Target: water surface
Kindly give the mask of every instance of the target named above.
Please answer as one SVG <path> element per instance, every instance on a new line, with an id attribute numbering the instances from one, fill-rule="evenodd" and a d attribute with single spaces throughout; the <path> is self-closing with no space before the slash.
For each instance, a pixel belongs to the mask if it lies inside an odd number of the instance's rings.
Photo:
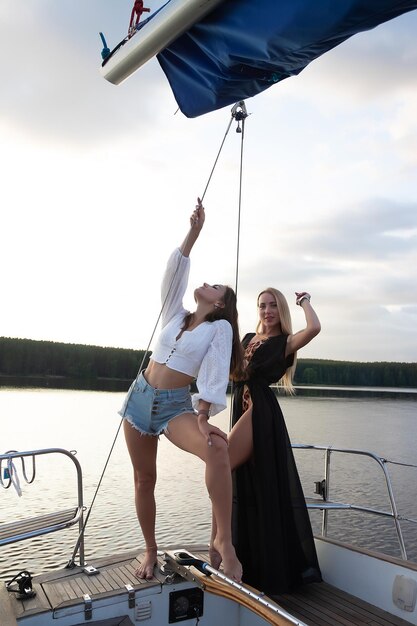
<path id="1" fill-rule="evenodd" d="M 0 388 L 0 413 L 1 417 L 0 450 L 32 450 L 37 448 L 60 447 L 75 451 L 83 469 L 85 505 L 90 505 L 114 442 L 114 447 L 86 531 L 86 549 L 87 561 L 117 551 L 139 549 L 143 543 L 134 508 L 131 467 L 122 433 L 115 437 L 121 421 L 117 413 L 125 393 L 69 390 Z M 417 428 L 416 401 L 412 397 L 366 396 L 362 393 L 351 398 L 337 395 L 284 397 L 280 400 L 292 442 L 369 450 L 387 459 L 417 466 L 416 432 Z M 210 504 L 204 485 L 204 468 L 202 462 L 178 449 L 161 436 L 158 455 L 157 514 L 157 534 L 160 545 L 175 543 L 203 543 L 209 540 Z M 14 489 L 0 490 L 0 523 L 67 508 L 76 504 L 76 483 L 72 463 L 66 458 L 39 457 L 35 482 L 31 485 L 22 484 L 23 496 L 19 498 Z M 0 577 L 7 580 L 24 568 L 36 573 L 65 564 L 70 557 L 79 532 L 75 528 L 0 548 Z M 374 462 L 356 457 L 348 460 L 332 452 L 331 498 L 389 510 L 389 504 L 381 475 Z M 352 512 L 332 512 L 328 531 L 331 536 L 400 556 L 392 521 Z M 417 519 L 417 468 L 389 464 L 399 512 L 404 516 Z M 296 457 L 306 496 L 314 496 L 314 483 L 324 478 L 324 453 L 297 449 Z M 417 526 L 402 522 L 409 559 L 417 561 Z M 228 409 L 213 420 L 224 430 L 228 430 L 229 414 Z M 320 531 L 321 513 L 311 512 L 314 531 Z"/>

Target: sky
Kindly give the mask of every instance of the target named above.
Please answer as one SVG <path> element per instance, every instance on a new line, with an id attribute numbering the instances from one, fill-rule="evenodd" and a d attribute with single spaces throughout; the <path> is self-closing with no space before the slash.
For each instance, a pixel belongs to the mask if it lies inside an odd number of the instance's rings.
<path id="1" fill-rule="evenodd" d="M 203 193 L 230 119 L 230 107 L 190 120 L 179 112 L 166 78 L 154 58 L 118 87 L 109 83 L 99 74 L 102 47 L 98 32 L 103 31 L 111 49 L 126 35 L 133 0 L 1 0 L 0 7 L 1 96 L 0 105 L 1 304 L 0 336 L 139 349 L 153 347 L 155 327 L 160 309 L 159 287 L 167 256 L 184 238 L 197 197 Z M 256 296 L 268 285 L 282 290 L 290 303 L 294 332 L 304 327 L 303 311 L 295 305 L 295 291 L 308 291 L 322 325 L 322 333 L 300 352 L 299 357 L 361 361 L 417 362 L 417 45 L 417 10 L 350 39 L 311 63 L 304 71 L 247 100 L 243 163 L 238 295 L 241 335 L 255 329 L 257 319 Z M 190 284 L 184 304 L 193 309 L 193 289 L 204 282 L 235 285 L 241 137 L 232 125 L 205 197 L 206 225 L 192 253 Z M 162 3 L 151 0 L 146 4 L 154 11 Z"/>

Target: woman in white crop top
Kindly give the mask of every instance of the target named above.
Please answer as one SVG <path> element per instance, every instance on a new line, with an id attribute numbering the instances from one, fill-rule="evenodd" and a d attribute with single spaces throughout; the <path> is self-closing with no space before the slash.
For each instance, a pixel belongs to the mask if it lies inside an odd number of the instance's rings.
<path id="1" fill-rule="evenodd" d="M 124 417 L 124 432 L 134 471 L 136 511 L 146 545 L 145 557 L 136 573 L 139 578 L 152 578 L 157 555 L 155 532 L 156 509 L 154 495 L 158 436 L 162 433 L 178 447 L 200 457 L 206 464 L 206 485 L 210 496 L 217 525 L 216 548 L 221 554 L 225 574 L 237 581 L 241 581 L 242 569 L 231 540 L 232 482 L 226 434 L 209 422 L 209 417 L 226 408 L 226 392 L 229 378 L 241 374 L 243 355 L 239 338 L 235 292 L 230 287 L 204 284 L 193 292 L 197 308 L 193 314 L 183 309 L 182 300 L 187 286 L 189 271 L 189 254 L 202 229 L 206 217 L 200 199 L 190 219 L 190 229 L 183 243 L 170 257 L 162 284 L 162 329 L 148 366 L 132 384 L 120 414 Z M 190 385 L 195 379 L 199 392 L 190 397 Z"/>

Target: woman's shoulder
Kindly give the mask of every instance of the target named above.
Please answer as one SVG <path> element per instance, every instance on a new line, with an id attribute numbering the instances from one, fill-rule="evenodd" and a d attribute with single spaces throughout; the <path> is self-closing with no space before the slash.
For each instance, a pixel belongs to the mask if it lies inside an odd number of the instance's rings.
<path id="1" fill-rule="evenodd" d="M 219 319 L 213 321 L 212 324 L 216 325 L 219 327 L 230 327 L 231 329 L 231 325 L 229 321 L 225 319 Z"/>
<path id="2" fill-rule="evenodd" d="M 241 342 L 244 348 L 246 348 L 249 342 L 255 337 L 256 333 L 252 332 L 248 333 L 246 333 L 241 340 Z"/>
<path id="3" fill-rule="evenodd" d="M 215 320 L 211 323 L 214 329 L 217 331 L 230 334 L 232 333 L 232 327 L 230 323 L 230 322 L 225 319 L 218 319 L 220 320 Z"/>

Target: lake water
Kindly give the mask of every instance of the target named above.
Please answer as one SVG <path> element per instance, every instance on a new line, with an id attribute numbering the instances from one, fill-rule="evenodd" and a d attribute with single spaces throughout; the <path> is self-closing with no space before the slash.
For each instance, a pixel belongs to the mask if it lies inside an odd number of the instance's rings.
<path id="1" fill-rule="evenodd" d="M 120 423 L 118 412 L 125 393 L 52 389 L 22 389 L 2 387 L 0 391 L 0 452 L 55 447 L 76 451 L 83 470 L 85 505 L 90 505 Z M 312 390 L 313 397 L 304 389 L 295 397 L 279 397 L 292 442 L 368 450 L 389 460 L 417 466 L 417 393 L 348 392 L 340 389 L 335 391 Z M 199 460 L 177 449 L 161 436 L 158 457 L 157 510 L 157 535 L 160 546 L 175 543 L 204 543 L 208 541 L 210 529 L 210 505 L 204 484 L 204 466 Z M 140 549 L 143 543 L 134 508 L 131 467 L 121 431 L 116 440 L 86 531 L 86 558 L 92 563 L 91 554 L 100 557 L 113 552 Z M 14 489 L 0 489 L 0 523 L 68 508 L 76 504 L 76 481 L 72 463 L 61 455 L 57 457 L 46 456 L 38 458 L 36 480 L 28 486 L 21 479 L 23 494 L 20 499 Z M 332 455 L 331 499 L 390 510 L 383 478 L 375 462 L 355 456 L 346 458 L 335 451 Z M 78 534 L 78 527 L 0 548 L 0 578 L 7 581 L 24 568 L 34 573 L 64 565 L 70 559 Z M 396 556 L 400 555 L 392 520 L 351 512 L 330 512 L 329 535 Z M 399 512 L 403 517 L 417 519 L 417 468 L 388 464 Z M 306 497 L 314 496 L 314 482 L 324 478 L 324 455 L 322 451 L 296 450 L 295 453 Z M 417 562 L 417 525 L 404 521 L 402 527 L 409 559 Z M 228 430 L 229 414 L 228 409 L 212 420 L 222 428 Z M 314 530 L 320 531 L 321 513 L 315 511 L 310 514 Z"/>

